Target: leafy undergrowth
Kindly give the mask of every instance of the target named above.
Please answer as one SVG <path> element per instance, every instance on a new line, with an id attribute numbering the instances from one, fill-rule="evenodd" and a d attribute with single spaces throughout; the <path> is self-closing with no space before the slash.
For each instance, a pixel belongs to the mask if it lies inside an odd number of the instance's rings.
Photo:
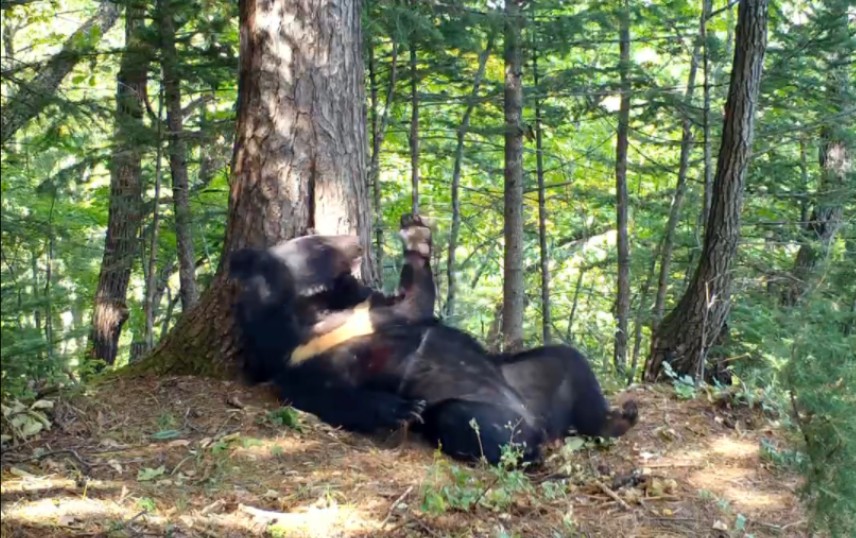
<path id="1" fill-rule="evenodd" d="M 278 408 L 270 392 L 221 381 L 182 377 L 114 380 L 85 395 L 57 401 L 50 412 L 51 428 L 2 454 L 2 536 L 306 536 L 310 537 L 429 536 L 602 536 L 606 537 L 763 536 L 806 536 L 804 513 L 795 495 L 798 479 L 771 462 L 762 446 L 780 446 L 782 436 L 760 412 L 712 405 L 702 400 L 677 400 L 669 387 L 635 387 L 614 400 L 633 396 L 640 404 L 640 425 L 610 446 L 589 446 L 573 440 L 551 450 L 546 468 L 528 473 L 468 467 L 453 462 L 402 434 L 386 439 L 371 439 L 334 430 L 309 415 Z"/>

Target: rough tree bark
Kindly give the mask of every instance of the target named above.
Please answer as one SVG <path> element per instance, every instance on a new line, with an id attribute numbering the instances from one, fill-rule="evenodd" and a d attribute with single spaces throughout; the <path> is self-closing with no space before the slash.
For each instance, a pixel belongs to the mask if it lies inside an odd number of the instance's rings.
<path id="1" fill-rule="evenodd" d="M 141 158 L 146 142 L 143 138 L 143 118 L 148 66 L 150 58 L 141 38 L 144 28 L 144 8 L 136 4 L 128 4 L 125 17 L 126 49 L 122 57 L 117 78 L 117 96 L 114 145 L 110 169 L 111 179 L 107 230 L 95 301 L 89 344 L 89 356 L 111 365 L 115 362 L 121 330 L 129 315 L 125 301 L 134 258 L 138 255 L 138 234 L 142 216 Z"/>
<path id="2" fill-rule="evenodd" d="M 702 373 L 709 348 L 718 338 L 726 320 L 730 304 L 731 271 L 739 240 L 744 181 L 751 150 L 755 115 L 767 38 L 768 0 L 744 0 L 740 4 L 736 34 L 737 38 L 728 98 L 726 104 L 722 139 L 714 182 L 710 216 L 706 229 L 702 255 L 691 282 L 676 308 L 659 325 L 652 338 L 652 349 L 645 370 L 645 379 L 651 381 L 660 378 L 664 360 L 679 374 L 698 375 Z"/>
<path id="3" fill-rule="evenodd" d="M 547 243 L 546 220 L 547 220 L 545 182 L 543 160 L 543 146 L 541 114 L 541 101 L 539 96 L 534 99 L 535 116 L 536 160 L 536 168 L 538 191 L 539 258 L 540 265 L 541 287 L 542 333 L 542 342 L 547 346 L 551 341 L 551 327 L 552 323 L 551 316 L 549 254 Z M 540 91 L 538 87 L 539 81 L 537 46 L 533 46 L 532 57 L 533 79 L 536 94 Z"/>
<path id="4" fill-rule="evenodd" d="M 630 61 L 630 22 L 629 3 L 625 0 L 619 12 L 619 42 L 620 54 L 619 69 L 621 93 L 617 132 L 615 173 L 616 189 L 617 235 L 617 256 L 618 270 L 616 308 L 616 319 L 617 325 L 615 334 L 613 364 L 617 372 L 623 373 L 626 368 L 628 336 L 628 322 L 630 303 L 630 261 L 628 225 L 627 158 L 629 138 L 630 93 L 631 89 L 629 77 Z"/>
<path id="5" fill-rule="evenodd" d="M 450 229 L 446 270 L 447 282 L 447 295 L 444 307 L 446 320 L 451 319 L 454 313 L 456 294 L 456 253 L 461 221 L 460 216 L 460 181 L 464 151 L 464 141 L 469 128 L 470 119 L 476 103 L 486 68 L 486 64 L 493 47 L 493 34 L 489 34 L 485 48 L 479 56 L 478 68 L 474 78 L 473 85 L 461 122 L 456 133 L 456 144 L 451 185 L 452 219 Z"/>
<path id="6" fill-rule="evenodd" d="M 313 228 L 320 234 L 359 233 L 367 253 L 371 248 L 370 205 L 365 181 L 366 145 L 360 2 L 353 0 L 307 0 L 302 2 L 242 0 L 240 4 L 240 58 L 238 119 L 233 157 L 227 228 L 220 265 L 214 280 L 195 307 L 185 314 L 153 354 L 137 364 L 141 370 L 163 373 L 189 373 L 222 376 L 235 375 L 240 351 L 231 319 L 231 306 L 235 291 L 225 275 L 228 256 L 238 248 L 269 246 Z M 370 282 L 376 279 L 371 255 L 363 258 L 362 277 Z"/>
<path id="7" fill-rule="evenodd" d="M 99 39 L 92 39 L 95 34 L 99 37 L 107 32 L 116 22 L 120 13 L 117 3 L 106 0 L 99 5 L 98 11 L 69 37 L 64 43 L 60 51 L 49 60 L 34 78 L 21 87 L 16 94 L 12 96 L 4 107 L 0 116 L 0 140 L 4 146 L 22 126 L 38 115 L 51 103 L 61 83 L 79 61 L 94 51 Z"/>
<path id="8" fill-rule="evenodd" d="M 181 107 L 180 66 L 176 43 L 176 30 L 175 15 L 178 5 L 171 0 L 160 0 L 157 7 L 160 29 L 163 81 L 167 115 L 169 154 L 169 162 L 172 181 L 173 199 L 179 268 L 180 292 L 182 311 L 188 311 L 198 300 L 198 293 L 195 275 L 195 262 L 196 258 L 193 244 L 191 215 L 189 203 L 189 183 L 187 161 L 187 146 L 183 133 L 184 114 Z"/>
<path id="9" fill-rule="evenodd" d="M 521 14 L 521 0 L 506 0 L 505 7 L 506 12 L 504 54 L 505 66 L 504 106 L 505 128 L 504 209 L 504 226 L 503 307 L 501 327 L 504 351 L 513 351 L 521 349 L 523 342 L 524 287 L 523 260 L 523 136 L 522 116 L 523 100 L 522 75 L 523 67 L 521 38 L 523 18 Z"/>
<path id="10" fill-rule="evenodd" d="M 701 22 L 700 33 L 693 46 L 690 61 L 690 68 L 683 102 L 682 121 L 682 131 L 678 174 L 674 195 L 663 240 L 660 256 L 659 276 L 653 315 L 654 324 L 659 323 L 663 315 L 668 288 L 675 233 L 680 217 L 683 202 L 687 188 L 687 177 L 689 169 L 689 159 L 692 149 L 694 136 L 693 136 L 691 111 L 698 64 L 698 54 L 700 45 L 704 35 L 705 18 L 707 14 L 703 12 Z"/>
<path id="11" fill-rule="evenodd" d="M 837 49 L 826 61 L 827 73 L 826 95 L 831 121 L 826 122 L 821 129 L 818 155 L 821 174 L 810 216 L 805 225 L 805 241 L 800 247 L 795 260 L 791 282 L 782 295 L 782 304 L 793 306 L 810 290 L 813 274 L 823 254 L 829 247 L 843 220 L 843 203 L 853 192 L 847 182 L 853 168 L 851 149 L 848 145 L 848 132 L 852 130 L 852 124 L 840 121 L 842 117 L 847 117 L 854 112 L 850 94 L 853 49 L 848 46 L 850 29 L 845 2 L 828 2 L 829 16 L 834 25 L 830 30 L 830 36 Z"/>

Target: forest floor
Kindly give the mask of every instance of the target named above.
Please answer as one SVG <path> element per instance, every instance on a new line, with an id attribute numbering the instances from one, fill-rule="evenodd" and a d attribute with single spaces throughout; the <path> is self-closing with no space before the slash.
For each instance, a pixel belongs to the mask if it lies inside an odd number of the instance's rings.
<path id="1" fill-rule="evenodd" d="M 113 380 L 83 394 L 57 401 L 51 413 L 52 429 L 2 454 L 2 537 L 94 536 L 272 536 L 276 537 L 465 536 L 518 537 L 599 536 L 607 537 L 808 536 L 804 513 L 796 494 L 800 479 L 772 463 L 760 446 L 785 446 L 784 433 L 759 411 L 708 403 L 707 399 L 680 400 L 668 385 L 634 387 L 611 400 L 633 397 L 639 402 L 640 424 L 611 446 L 581 446 L 573 441 L 552 449 L 546 468 L 526 474 L 455 464 L 414 439 L 394 438 L 378 440 L 334 430 L 308 414 L 280 411 L 269 390 L 209 379 L 180 377 Z"/>

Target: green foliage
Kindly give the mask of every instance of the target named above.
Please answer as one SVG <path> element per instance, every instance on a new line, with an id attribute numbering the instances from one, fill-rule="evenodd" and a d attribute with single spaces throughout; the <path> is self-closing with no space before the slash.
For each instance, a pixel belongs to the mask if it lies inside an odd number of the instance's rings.
<path id="1" fill-rule="evenodd" d="M 816 156 L 825 137 L 834 136 L 854 149 L 852 62 L 854 43 L 847 0 L 779 2 L 772 11 L 754 151 L 748 174 L 728 336 L 710 355 L 729 364 L 731 387 L 704 385 L 687 378 L 669 378 L 679 399 L 695 397 L 702 391 L 769 412 L 800 431 L 804 445 L 762 447 L 770 462 L 803 469 L 818 525 L 846 532 L 854 495 L 846 463 L 854 459 L 853 392 L 856 273 L 856 184 L 851 173 L 830 188 Z M 27 398 L 50 386 L 87 378 L 97 367 L 85 354 L 103 249 L 114 144 L 117 72 L 125 46 L 122 20 L 110 32 L 81 34 L 77 45 L 95 50 L 75 65 L 44 112 L 16 133 L 1 155 L 0 370 L 3 402 Z M 385 289 L 392 291 L 401 265 L 394 233 L 400 213 L 410 210 L 409 122 L 411 113 L 409 49 L 416 49 L 420 124 L 420 210 L 440 221 L 435 241 L 439 312 L 443 312 L 448 290 L 446 267 L 452 213 L 450 187 L 458 131 L 472 88 L 478 57 L 493 36 L 493 45 L 465 139 L 460 182 L 461 222 L 455 271 L 458 285 L 455 313 L 446 320 L 485 341 L 491 338 L 502 296 L 503 80 L 503 13 L 488 2 L 408 3 L 372 0 L 363 11 L 366 60 L 373 53 L 378 100 L 375 116 L 388 107 L 389 119 L 379 158 Z M 611 372 L 616 281 L 614 183 L 618 48 L 615 4 L 545 0 L 526 4 L 523 124 L 534 127 L 536 98 L 541 108 L 553 336 L 585 350 L 608 393 L 625 384 Z M 695 136 L 688 173 L 688 188 L 677 228 L 665 308 L 674 307 L 697 263 L 703 239 L 702 74 L 698 73 L 693 101 L 684 102 L 693 45 L 697 42 L 700 2 L 631 3 L 631 112 L 629 170 L 632 310 L 640 330 L 639 355 L 643 362 L 650 343 L 660 244 L 673 198 L 683 118 L 691 118 Z M 194 0 L 168 3 L 176 20 L 190 180 L 190 195 L 199 287 L 205 290 L 217 268 L 224 237 L 237 92 L 238 3 Z M 155 3 L 149 3 L 142 46 L 150 54 L 148 96 L 151 107 L 133 133 L 142 154 L 143 222 L 126 302 L 130 315 L 120 339 L 119 365 L 129 360 L 131 347 L 145 341 L 147 325 L 143 311 L 148 264 L 155 230 L 158 301 L 154 309 L 152 340 L 157 343 L 179 316 L 175 223 L 158 97 L 162 87 Z M 29 2 L 4 7 L 2 105 L 29 85 L 66 38 L 99 7 L 95 0 L 69 0 L 61 23 L 51 2 Z M 710 145 L 716 161 L 722 109 L 728 86 L 737 8 L 717 0 L 704 44 L 711 66 Z M 525 143 L 525 345 L 539 344 L 541 318 L 535 147 Z M 510 479 L 481 496 L 485 482 L 447 469 L 453 485 L 425 496 L 432 510 L 469 509 L 475 503 L 499 506 L 508 500 L 491 491 L 524 487 Z M 797 250 L 806 244 L 822 253 L 800 304 L 792 312 L 780 306 L 781 293 L 792 281 Z M 816 240 L 806 223 L 816 205 L 838 203 L 844 224 L 827 246 Z M 290 407 L 271 412 L 264 421 L 300 430 L 300 421 Z M 390 94 L 392 47 L 398 47 L 397 83 Z M 174 435 L 176 424 L 163 420 L 154 436 Z M 232 440 L 220 439 L 210 448 L 225 454 Z M 539 83 L 535 85 L 531 61 L 537 52 Z M 792 393 L 801 419 L 790 419 Z M 570 462 L 577 447 L 571 443 L 564 449 Z M 158 181 L 162 199 L 153 199 Z"/>
<path id="2" fill-rule="evenodd" d="M 303 427 L 298 414 L 291 406 L 285 406 L 271 411 L 266 414 L 263 420 L 275 426 L 281 427 L 284 426 L 299 432 L 303 432 Z"/>
<path id="3" fill-rule="evenodd" d="M 852 464 L 856 459 L 856 397 L 852 389 L 856 386 L 856 335 L 841 333 L 839 327 L 844 323 L 852 323 L 852 314 L 846 316 L 829 301 L 815 301 L 806 305 L 787 320 L 792 335 L 788 340 L 792 355 L 784 373 L 798 413 L 797 424 L 804 437 L 806 458 L 799 460 L 808 479 L 804 490 L 815 513 L 814 524 L 818 527 L 825 527 L 835 536 L 852 536 L 856 529 L 856 470 Z"/>
<path id="4" fill-rule="evenodd" d="M 422 490 L 421 509 L 432 514 L 443 513 L 450 510 L 469 511 L 479 506 L 495 511 L 505 511 L 519 496 L 533 494 L 534 487 L 525 473 L 519 466 L 522 451 L 519 447 L 504 446 L 499 466 L 484 465 L 479 471 L 456 464 L 444 457 L 437 451 L 434 464 L 429 470 L 429 476 Z"/>

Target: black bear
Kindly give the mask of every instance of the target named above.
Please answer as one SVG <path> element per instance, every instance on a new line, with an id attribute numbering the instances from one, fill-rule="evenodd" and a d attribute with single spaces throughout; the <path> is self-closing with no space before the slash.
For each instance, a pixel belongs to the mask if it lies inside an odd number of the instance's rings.
<path id="1" fill-rule="evenodd" d="M 524 461 L 538 460 L 542 432 L 514 389 L 507 384 L 499 371 L 478 348 L 465 345 L 469 336 L 438 323 L 432 316 L 411 316 L 418 309 L 407 301 L 407 296 L 418 298 L 422 292 L 434 293 L 428 260 L 417 241 L 407 243 L 411 227 L 421 227 L 421 222 L 403 220 L 402 236 L 407 254 L 414 254 L 402 274 L 399 298 L 387 298 L 362 286 L 347 275 L 321 266 L 320 272 L 330 278 L 313 283 L 325 289 L 303 298 L 294 288 L 302 283 L 299 275 L 291 274 L 291 266 L 306 266 L 306 260 L 281 260 L 255 252 L 254 264 L 238 264 L 238 268 L 257 267 L 257 273 L 235 271 L 245 285 L 236 307 L 236 318 L 244 339 L 248 370 L 274 377 L 283 397 L 298 408 L 313 413 L 326 422 L 358 432 L 395 428 L 406 422 L 425 422 L 417 426 L 428 438 L 454 457 L 476 459 L 482 456 L 493 464 L 499 462 L 503 445 L 516 442 L 524 446 Z M 288 353 L 288 349 L 338 314 L 304 317 L 305 301 L 315 305 L 314 313 L 332 307 L 321 298 L 340 300 L 347 295 L 357 307 L 330 334 L 344 327 L 359 327 L 358 319 L 371 329 L 365 336 L 350 329 L 339 333 L 345 337 L 333 348 L 312 344 L 325 336 L 311 338 L 306 347 Z M 302 248 L 292 248 L 289 255 L 300 257 Z M 411 291 L 427 282 L 432 286 L 416 292 Z M 269 300 L 274 296 L 281 298 L 279 308 Z"/>
<path id="2" fill-rule="evenodd" d="M 589 436 L 618 437 L 634 426 L 639 418 L 636 402 L 628 401 L 618 410 L 611 409 L 586 358 L 575 348 L 564 345 L 550 345 L 512 354 L 490 354 L 474 339 L 463 333 L 457 333 L 449 340 L 455 342 L 457 349 L 448 352 L 461 355 L 460 346 L 467 346 L 470 355 L 487 356 L 500 367 L 504 379 L 518 394 L 544 430 L 548 440 L 559 439 L 571 432 Z M 390 302 L 363 303 L 355 310 L 348 309 L 332 314 L 346 320 L 339 330 L 331 331 L 299 347 L 292 356 L 293 361 L 302 362 L 344 343 L 357 347 L 357 342 L 349 340 L 374 334 L 391 324 L 400 323 L 405 313 L 408 320 L 432 320 L 435 297 L 433 277 L 430 269 L 431 241 L 430 230 L 417 218 L 405 215 L 401 221 L 402 237 L 405 243 L 405 263 L 402 273 L 402 282 L 407 273 L 411 285 L 400 286 L 399 295 Z M 426 428 L 436 421 L 427 420 Z M 438 327 L 435 332 L 447 333 Z M 429 403 L 428 413 L 434 409 Z"/>
<path id="3" fill-rule="evenodd" d="M 266 249 L 244 248 L 233 253 L 229 260 L 229 276 L 239 283 L 239 291 L 234 306 L 234 314 L 244 348 L 244 371 L 250 382 L 257 383 L 271 379 L 274 372 L 281 368 L 282 357 L 290 354 L 293 349 L 312 335 L 311 331 L 303 328 L 321 315 L 317 310 L 320 304 L 336 310 L 348 307 L 361 298 L 356 294 L 365 292 L 356 286 L 348 292 L 345 303 L 338 302 L 339 293 L 333 294 L 331 290 L 345 286 L 353 279 L 352 270 L 358 266 L 363 252 L 358 237 L 345 235 L 335 236 L 310 235 L 285 241 Z"/>

